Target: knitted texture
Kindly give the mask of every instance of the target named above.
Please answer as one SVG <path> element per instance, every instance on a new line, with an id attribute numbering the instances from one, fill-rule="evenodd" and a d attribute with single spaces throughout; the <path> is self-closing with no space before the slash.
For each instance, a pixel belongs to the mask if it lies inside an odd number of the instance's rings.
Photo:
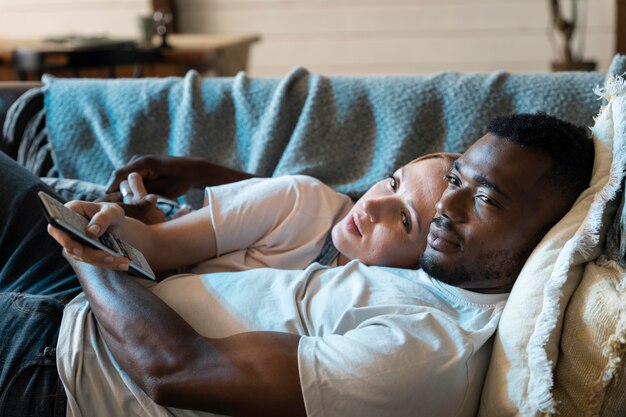
<path id="1" fill-rule="evenodd" d="M 61 176 L 105 183 L 114 168 L 122 166 L 132 155 L 149 153 L 199 156 L 211 161 L 260 175 L 305 174 L 316 177 L 339 191 L 356 196 L 401 165 L 424 153 L 443 150 L 461 152 L 484 134 L 488 120 L 508 113 L 544 111 L 580 125 L 590 125 L 601 104 L 589 92 L 605 78 L 603 73 L 511 74 L 501 72 L 482 74 L 441 73 L 429 76 L 326 77 L 313 74 L 302 68 L 295 68 L 284 79 L 248 78 L 243 72 L 233 78 L 202 78 L 192 71 L 183 78 L 98 80 L 44 78 L 45 105 L 49 135 Z"/>

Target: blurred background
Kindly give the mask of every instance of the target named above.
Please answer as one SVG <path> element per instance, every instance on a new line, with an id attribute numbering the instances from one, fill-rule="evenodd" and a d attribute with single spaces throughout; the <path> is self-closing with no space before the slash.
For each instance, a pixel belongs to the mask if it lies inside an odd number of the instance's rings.
<path id="1" fill-rule="evenodd" d="M 557 69 L 589 69 L 606 70 L 613 54 L 624 48 L 626 0 L 564 1 L 538 0 L 153 0 L 0 0 L 0 79 L 16 77 L 16 51 L 51 51 L 50 42 L 56 42 L 60 51 L 92 48 L 121 45 L 112 43 L 136 41 L 141 45 L 156 49 L 164 43 L 158 33 L 147 43 L 145 32 L 159 30 L 171 47 L 167 59 L 179 58 L 172 71 L 159 71 L 151 57 L 141 59 L 148 69 L 133 75 L 171 75 L 194 67 L 208 74 L 231 75 L 244 68 L 251 76 L 282 76 L 295 66 L 303 66 L 314 72 L 328 75 L 401 74 L 420 74 L 444 71 L 483 72 L 499 70 L 514 72 L 542 72 Z M 27 71 L 54 70 L 53 65 L 24 67 Z M 228 54 L 232 62 L 214 63 Z M 585 61 L 591 65 L 580 67 L 573 65 Z M 188 56 L 180 56 L 186 49 Z"/>

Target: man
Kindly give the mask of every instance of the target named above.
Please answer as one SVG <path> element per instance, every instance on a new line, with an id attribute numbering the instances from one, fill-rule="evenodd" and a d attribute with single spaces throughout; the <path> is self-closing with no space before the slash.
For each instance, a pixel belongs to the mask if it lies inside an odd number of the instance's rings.
<path id="1" fill-rule="evenodd" d="M 496 119 L 490 123 L 487 135 L 478 141 L 455 163 L 448 177 L 449 187 L 436 206 L 437 213 L 431 225 L 427 248 L 420 262 L 423 269 L 431 275 L 449 284 L 480 292 L 509 292 L 526 260 L 536 245 L 552 226 L 566 213 L 589 183 L 593 161 L 592 141 L 577 140 L 571 133 L 584 137 L 584 131 L 569 130 L 567 125 L 550 125 L 552 119 L 544 115 L 517 115 L 507 119 Z"/>
<path id="2" fill-rule="evenodd" d="M 449 186 L 437 204 L 437 216 L 431 225 L 421 265 L 434 279 L 422 272 L 365 267 L 354 262 L 341 269 L 324 270 L 314 265 L 295 275 L 265 270 L 265 277 L 246 273 L 217 276 L 181 276 L 149 288 L 141 281 L 71 260 L 84 293 L 65 308 L 57 355 L 71 415 L 202 415 L 189 410 L 235 415 L 474 415 L 488 356 L 487 339 L 493 334 L 506 294 L 488 294 L 508 292 L 530 251 L 548 229 L 565 213 L 589 181 L 594 151 L 585 131 L 544 115 L 520 115 L 494 121 L 487 134 L 462 155 L 448 176 Z M 69 271 L 59 264 L 59 283 L 40 294 L 69 294 Z M 31 311 L 24 304 L 29 298 L 11 294 L 11 303 L 18 312 Z M 12 320 L 3 326 L 27 341 L 28 337 L 11 326 L 17 313 L 9 312 Z M 36 285 L 32 269 L 20 264 L 22 276 L 31 277 L 26 284 Z M 257 326 L 260 315 L 272 318 L 266 327 Z M 14 369 L 11 349 L 3 347 L 9 359 L 7 366 Z M 53 307 L 36 305 L 35 312 L 55 311 Z M 52 330 L 45 343 L 55 342 Z M 272 293 L 291 292 L 287 298 Z M 44 324 L 36 323 L 35 328 L 50 329 Z M 244 293 L 248 286 L 258 294 Z M 28 388 L 27 380 L 16 378 Z"/>

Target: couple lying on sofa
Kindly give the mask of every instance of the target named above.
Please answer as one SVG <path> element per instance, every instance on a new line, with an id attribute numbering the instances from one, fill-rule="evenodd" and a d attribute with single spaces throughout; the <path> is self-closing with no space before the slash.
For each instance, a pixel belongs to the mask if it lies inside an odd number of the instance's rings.
<path id="1" fill-rule="evenodd" d="M 185 267 L 185 272 L 156 284 L 126 276 L 127 260 L 82 246 L 57 229 L 47 229 L 65 250 L 67 262 L 45 232 L 35 192 L 45 186 L 3 157 L 3 190 L 12 198 L 1 207 L 6 220 L 2 232 L 2 298 L 3 370 L 1 382 L 5 407 L 19 415 L 66 415 L 88 415 L 205 415 L 209 413 L 235 415 L 475 415 L 489 353 L 488 341 L 495 329 L 507 295 L 529 254 L 546 232 L 566 213 L 589 182 L 593 163 L 593 145 L 585 130 L 543 114 L 495 118 L 485 135 L 452 163 L 446 155 L 423 159 L 402 167 L 389 178 L 377 183 L 356 203 L 305 176 L 252 181 L 208 189 L 206 207 L 175 220 L 151 226 L 126 218 L 116 205 L 73 201 L 70 207 L 90 217 L 95 236 L 109 229 L 141 250 L 156 271 Z M 130 176 L 128 189 L 144 194 L 139 181 Z M 42 365 L 23 373 L 27 362 Z"/>

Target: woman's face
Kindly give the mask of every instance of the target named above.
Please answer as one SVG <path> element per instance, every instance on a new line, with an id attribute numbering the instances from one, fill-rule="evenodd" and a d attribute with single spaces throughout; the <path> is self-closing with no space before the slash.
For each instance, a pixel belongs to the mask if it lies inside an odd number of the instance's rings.
<path id="1" fill-rule="evenodd" d="M 350 259 L 358 259 L 368 265 L 374 265 L 407 268 L 419 268 L 418 261 L 426 246 L 426 239 L 431 221 L 435 213 L 435 205 L 441 196 L 447 185 L 445 178 L 447 168 L 444 160 L 440 158 L 431 158 L 408 164 L 397 170 L 393 175 L 375 184 L 359 199 L 349 213 L 331 229 L 333 242 L 341 254 Z"/>

